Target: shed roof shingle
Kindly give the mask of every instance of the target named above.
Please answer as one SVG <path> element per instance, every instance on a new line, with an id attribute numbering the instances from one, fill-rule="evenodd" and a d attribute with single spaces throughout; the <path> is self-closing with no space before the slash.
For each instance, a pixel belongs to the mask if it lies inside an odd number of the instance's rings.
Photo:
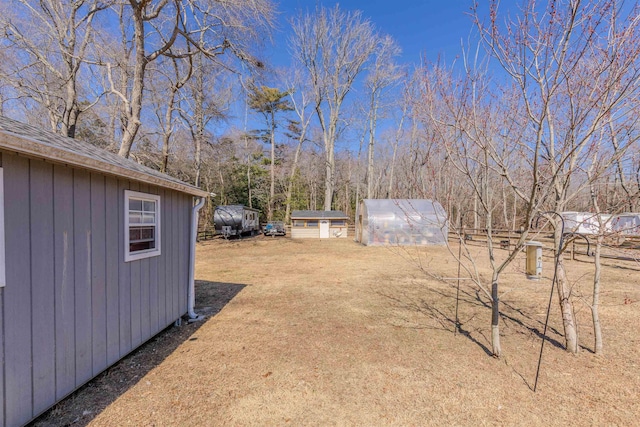
<path id="1" fill-rule="evenodd" d="M 139 164 L 132 160 L 124 158 L 83 141 L 66 137 L 4 117 L 0 115 L 0 148 L 37 157 L 113 175 L 132 179 L 198 196 L 207 196 L 208 193 L 194 186 L 150 168 Z"/>
<path id="2" fill-rule="evenodd" d="M 335 211 L 313 210 L 293 210 L 291 216 L 292 219 L 348 219 L 348 216 L 341 211 Z"/>

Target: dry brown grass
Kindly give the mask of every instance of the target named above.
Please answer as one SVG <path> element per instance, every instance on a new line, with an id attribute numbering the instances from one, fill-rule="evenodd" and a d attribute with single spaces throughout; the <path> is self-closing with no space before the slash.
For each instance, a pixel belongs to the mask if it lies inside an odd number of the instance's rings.
<path id="1" fill-rule="evenodd" d="M 198 245 L 198 305 L 210 306 L 223 295 L 235 296 L 221 311 L 194 328 L 193 333 L 158 361 L 99 413 L 77 420 L 97 426 L 148 425 L 550 425 L 638 425 L 640 383 L 638 326 L 640 319 L 637 265 L 606 262 L 601 312 L 606 352 L 604 358 L 593 355 L 590 313 L 586 304 L 576 304 L 583 351 L 573 356 L 562 350 L 562 328 L 555 298 L 537 393 L 532 392 L 549 289 L 549 278 L 536 283 L 524 279 L 522 259 L 504 274 L 501 329 L 504 357 L 498 360 L 488 356 L 490 312 L 485 298 L 463 281 L 460 305 L 461 333 L 454 337 L 455 282 L 442 283 L 429 278 L 421 268 L 453 278 L 457 265 L 444 248 L 401 249 L 360 246 L 349 239 L 324 241 L 258 238 L 239 241 L 215 240 Z M 568 262 L 575 294 L 589 300 L 592 263 L 584 256 L 581 261 Z M 547 259 L 545 273 L 550 272 L 551 262 Z"/>

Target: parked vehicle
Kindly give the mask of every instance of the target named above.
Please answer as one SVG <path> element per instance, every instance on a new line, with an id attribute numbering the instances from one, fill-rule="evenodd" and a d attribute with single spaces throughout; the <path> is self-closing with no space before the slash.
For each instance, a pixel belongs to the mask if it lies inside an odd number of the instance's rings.
<path id="1" fill-rule="evenodd" d="M 269 221 L 263 228 L 263 234 L 266 236 L 286 236 L 286 230 L 283 221 Z"/>
<path id="2" fill-rule="evenodd" d="M 640 236 L 640 213 L 629 212 L 615 215 L 612 220 L 612 226 L 611 224 L 612 231 L 623 235 L 630 236 Z"/>
<path id="3" fill-rule="evenodd" d="M 260 232 L 259 217 L 259 211 L 255 209 L 247 207 L 243 205 L 223 205 L 215 207 L 214 216 L 214 224 L 216 235 L 221 235 L 226 238 L 233 236 L 254 235 Z"/>
<path id="4" fill-rule="evenodd" d="M 597 235 L 600 231 L 600 223 L 604 224 L 603 232 L 609 232 L 611 227 L 610 222 L 611 215 L 607 214 L 598 214 L 586 212 L 580 212 L 568 211 L 566 212 L 562 212 L 561 215 L 564 221 L 564 232 L 585 235 Z"/>

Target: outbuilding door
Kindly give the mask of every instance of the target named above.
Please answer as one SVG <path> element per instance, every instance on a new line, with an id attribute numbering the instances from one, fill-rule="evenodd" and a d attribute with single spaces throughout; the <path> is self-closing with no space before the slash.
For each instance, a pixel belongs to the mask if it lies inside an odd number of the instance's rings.
<path id="1" fill-rule="evenodd" d="M 329 220 L 321 220 L 320 223 L 320 238 L 329 238 L 329 228 L 330 230 L 329 224 L 330 226 Z"/>

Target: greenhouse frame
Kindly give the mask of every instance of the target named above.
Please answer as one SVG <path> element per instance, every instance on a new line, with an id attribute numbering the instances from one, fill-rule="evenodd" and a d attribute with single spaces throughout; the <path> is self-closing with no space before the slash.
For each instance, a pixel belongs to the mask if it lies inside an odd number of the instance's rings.
<path id="1" fill-rule="evenodd" d="M 448 232 L 447 214 L 439 202 L 426 199 L 365 199 L 360 202 L 356 216 L 356 241 L 368 246 L 379 245 L 446 245 Z"/>

